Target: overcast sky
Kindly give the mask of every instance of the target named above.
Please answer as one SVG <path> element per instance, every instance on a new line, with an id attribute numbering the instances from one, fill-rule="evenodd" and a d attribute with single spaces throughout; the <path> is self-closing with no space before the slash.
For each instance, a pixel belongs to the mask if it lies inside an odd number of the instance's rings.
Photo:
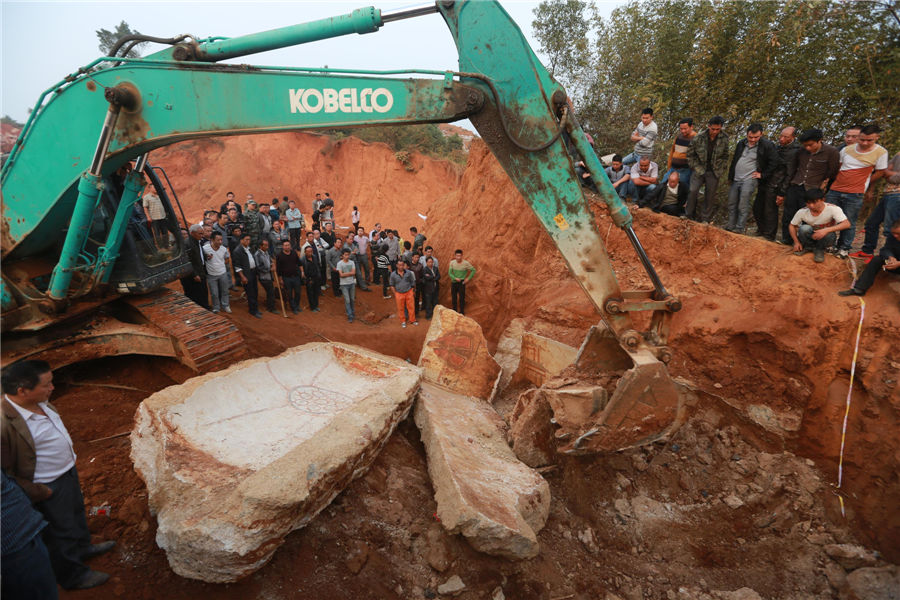
<path id="1" fill-rule="evenodd" d="M 122 19 L 141 33 L 158 37 L 172 37 L 185 32 L 199 37 L 220 36 L 231 37 L 348 13 L 354 9 L 372 5 L 384 11 L 420 6 L 428 2 L 367 1 L 203 2 L 79 2 L 63 0 L 52 2 L 17 2 L 2 0 L 2 113 L 23 122 L 39 96 L 44 90 L 101 55 L 95 31 L 101 28 L 112 30 Z M 376 33 L 348 36 L 251 56 L 233 61 L 280 66 L 290 66 L 377 69 L 410 68 L 457 70 L 457 57 L 452 38 L 441 17 L 435 14 L 387 24 Z M 532 12 L 539 2 L 522 0 L 503 0 L 501 4 L 518 24 L 536 52 L 539 47 L 531 32 Z M 610 0 L 597 2 L 606 16 L 618 2 Z M 161 47 L 148 45 L 141 50 L 146 55 Z"/>

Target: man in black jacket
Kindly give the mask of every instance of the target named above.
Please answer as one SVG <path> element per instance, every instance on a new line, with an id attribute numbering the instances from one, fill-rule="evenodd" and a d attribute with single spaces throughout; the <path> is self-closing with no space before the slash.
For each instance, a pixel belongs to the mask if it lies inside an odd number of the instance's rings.
<path id="1" fill-rule="evenodd" d="M 786 180 L 783 185 L 784 193 L 776 197 L 777 205 L 783 206 L 782 223 L 782 244 L 794 245 L 789 229 L 790 223 L 797 211 L 803 207 L 806 191 L 812 189 L 826 190 L 839 173 L 841 165 L 840 154 L 835 147 L 823 142 L 823 132 L 814 128 L 803 131 L 799 137 L 800 148 L 792 155 L 788 164 Z"/>
<path id="2" fill-rule="evenodd" d="M 425 260 L 425 265 L 422 272 L 423 290 L 423 296 L 425 315 L 428 320 L 432 318 L 434 309 L 437 303 L 440 274 L 439 270 L 435 264 L 435 259 L 431 256 L 427 256 Z"/>
<path id="3" fill-rule="evenodd" d="M 868 290 L 873 284 L 877 275 L 883 271 L 895 277 L 900 277 L 900 219 L 891 225 L 890 235 L 886 236 L 884 245 L 878 254 L 871 258 L 859 278 L 850 289 L 838 292 L 842 296 L 864 296 Z"/>
<path id="4" fill-rule="evenodd" d="M 662 212 L 674 216 L 679 216 L 683 213 L 690 186 L 680 181 L 680 174 L 676 169 L 669 172 L 668 180 L 663 185 L 659 185 L 648 195 L 647 202 L 647 206 L 656 212 Z"/>
<path id="5" fill-rule="evenodd" d="M 772 142 L 762 137 L 762 125 L 754 122 L 748 127 L 746 137 L 738 142 L 731 163 L 728 177 L 730 184 L 728 205 L 729 215 L 726 230 L 744 234 L 750 213 L 751 198 L 758 188 L 766 186 L 780 160 L 776 147 Z"/>
<path id="6" fill-rule="evenodd" d="M 191 273 L 181 278 L 181 282 L 186 296 L 199 305 L 208 310 L 210 306 L 208 300 L 205 260 L 202 249 L 203 239 L 203 225 L 195 224 L 190 227 L 187 242 L 187 255 L 191 263 L 192 269 Z"/>
<path id="7" fill-rule="evenodd" d="M 788 174 L 788 165 L 792 163 L 794 155 L 800 148 L 800 144 L 796 140 L 796 127 L 789 126 L 782 129 L 776 147 L 779 157 L 779 161 L 766 184 L 760 183 L 753 207 L 753 214 L 756 221 L 759 235 L 770 241 L 775 241 L 778 227 L 778 218 L 779 208 L 775 197 L 784 195 L 789 179 L 792 174 Z"/>
<path id="8" fill-rule="evenodd" d="M 232 258 L 237 278 L 244 288 L 246 295 L 250 314 L 258 318 L 262 318 L 262 314 L 258 308 L 258 297 L 257 266 L 253 254 L 254 254 L 250 249 L 251 237 L 249 233 L 244 233 L 240 240 L 240 244 L 234 251 Z"/>

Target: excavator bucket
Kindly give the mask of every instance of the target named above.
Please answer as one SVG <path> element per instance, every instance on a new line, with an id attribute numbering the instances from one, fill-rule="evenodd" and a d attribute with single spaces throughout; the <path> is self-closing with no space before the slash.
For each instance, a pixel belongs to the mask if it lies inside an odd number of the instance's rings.
<path id="1" fill-rule="evenodd" d="M 613 334 L 602 324 L 591 328 L 576 358 L 575 368 L 584 374 L 603 375 L 622 373 L 608 402 L 594 407 L 594 413 L 575 430 L 561 428 L 557 433 L 559 452 L 570 454 L 584 454 L 602 451 L 614 451 L 643 445 L 664 439 L 685 422 L 689 391 L 673 381 L 665 365 L 646 349 L 630 352 L 623 348 Z"/>

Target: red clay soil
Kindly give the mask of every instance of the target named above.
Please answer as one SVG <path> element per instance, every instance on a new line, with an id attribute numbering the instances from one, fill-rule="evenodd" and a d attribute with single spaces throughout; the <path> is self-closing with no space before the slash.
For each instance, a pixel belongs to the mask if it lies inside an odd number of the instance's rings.
<path id="1" fill-rule="evenodd" d="M 837 291 L 851 286 L 850 262 L 827 256 L 825 264 L 813 264 L 811 255 L 795 257 L 789 247 L 644 210 L 636 210 L 634 227 L 669 292 L 682 299 L 683 309 L 673 316 L 670 340 L 675 356 L 669 369 L 740 410 L 757 414 L 771 408 L 770 426 L 782 436 L 786 448 L 813 459 L 836 480 L 841 428 L 861 304 L 857 298 L 837 297 Z M 587 328 L 599 320 L 590 301 L 568 272 L 561 255 L 484 144 L 476 140 L 459 190 L 437 201 L 430 210 L 427 234 L 439 257 L 448 257 L 457 246 L 480 271 L 467 290 L 467 314 L 479 321 L 490 341 L 495 343 L 513 317 L 526 317 L 530 328 L 578 347 Z M 900 333 L 900 290 L 881 281 L 865 296 L 866 308 L 848 429 L 844 483 L 849 519 L 895 561 L 900 560 L 900 456 L 889 442 L 900 430 L 900 357 L 895 356 Z M 611 225 L 604 208 L 593 206 L 622 289 L 652 288 L 624 233 Z M 821 498 L 831 511 L 837 508 L 837 496 L 828 493 Z"/>
<path id="2" fill-rule="evenodd" d="M 491 598 L 499 586 L 507 599 L 595 599 L 610 591 L 622 599 L 728 597 L 721 594 L 748 586 L 767 599 L 833 598 L 842 593 L 844 571 L 825 555 L 823 543 L 857 543 L 876 548 L 889 560 L 900 561 L 900 457 L 895 447 L 900 401 L 897 386 L 899 364 L 888 357 L 900 338 L 898 292 L 879 282 L 868 296 L 848 429 L 843 492 L 848 517 L 840 517 L 835 491 L 837 451 L 861 302 L 835 295 L 850 283 L 848 263 L 830 257 L 821 265 L 793 256 L 786 247 L 639 210 L 635 228 L 668 289 L 685 304 L 672 321 L 673 374 L 694 382 L 702 396 L 689 421 L 669 442 L 602 456 L 563 459 L 544 473 L 553 494 L 550 519 L 539 535 L 541 555 L 529 561 L 513 562 L 475 553 L 461 537 L 447 535 L 434 520 L 435 505 L 417 429 L 405 420 L 367 474 L 355 482 L 307 527 L 290 535 L 268 566 L 231 586 L 206 584 L 174 576 L 154 540 L 156 522 L 148 511 L 144 486 L 131 467 L 127 436 L 91 441 L 129 431 L 137 405 L 152 392 L 190 377 L 186 368 L 165 359 L 118 358 L 62 369 L 54 400 L 73 434 L 87 506 L 112 505 L 111 515 L 90 517 L 91 529 L 100 537 L 118 539 L 119 547 L 91 564 L 114 575 L 110 583 L 93 591 L 63 594 L 64 598 L 434 598 L 437 586 L 457 574 L 467 585 L 459 599 Z M 552 243 L 482 143 L 476 141 L 458 189 L 431 191 L 426 232 L 445 271 L 452 249 L 462 246 L 479 271 L 469 290 L 467 313 L 480 322 L 493 347 L 512 318 L 525 318 L 530 329 L 577 346 L 597 316 Z M 427 327 L 399 329 L 392 304 L 377 291 L 358 295 L 360 321 L 348 326 L 341 301 L 327 291 L 320 314 L 248 316 L 244 302 L 235 299 L 233 316 L 254 356 L 276 355 L 287 347 L 325 338 L 348 342 L 416 361 Z M 621 282 L 628 288 L 650 286 L 624 236 L 597 207 L 597 220 Z M 195 178 L 217 183 L 200 197 L 221 198 L 230 186 L 241 197 L 239 162 L 225 168 L 216 162 Z M 336 161 L 321 182 L 296 191 L 307 201 L 318 188 L 337 196 L 350 166 Z M 367 158 L 368 150 L 383 155 L 382 149 L 353 141 L 341 144 L 358 149 L 355 180 L 380 177 L 363 166 L 390 164 Z M 291 134 L 275 136 L 281 152 L 265 152 L 264 136 L 250 138 L 260 149 L 253 157 L 254 169 L 274 175 L 265 184 L 285 189 L 272 171 L 256 167 L 261 156 L 285 156 Z M 382 211 L 374 201 L 364 209 L 390 227 L 394 204 Z M 496 403 L 505 415 L 520 390 L 510 390 Z M 298 166 L 322 160 L 316 152 L 296 155 Z M 197 146 L 193 154 L 216 160 L 215 149 Z M 403 194 L 388 194 L 390 203 L 402 204 Z M 198 194 L 206 182 L 188 184 Z"/>
<path id="3" fill-rule="evenodd" d="M 152 164 L 162 166 L 173 183 L 186 216 L 193 222 L 198 222 L 204 209 L 219 209 L 228 191 L 233 191 L 241 205 L 249 192 L 257 202 L 271 202 L 273 198 L 286 196 L 296 201 L 309 226 L 311 205 L 316 193 L 329 192 L 335 201 L 335 216 L 339 224 L 349 225 L 353 204 L 359 207 L 362 225 L 372 228 L 377 220 L 396 229 L 406 238 L 410 226 L 421 227 L 424 222 L 417 214 L 425 214 L 432 202 L 458 186 L 461 169 L 452 163 L 434 160 L 412 152 L 408 169 L 385 143 L 365 143 L 354 136 L 335 141 L 327 136 L 309 133 L 292 132 L 275 134 L 211 138 L 183 142 L 154 151 L 151 157 Z"/>

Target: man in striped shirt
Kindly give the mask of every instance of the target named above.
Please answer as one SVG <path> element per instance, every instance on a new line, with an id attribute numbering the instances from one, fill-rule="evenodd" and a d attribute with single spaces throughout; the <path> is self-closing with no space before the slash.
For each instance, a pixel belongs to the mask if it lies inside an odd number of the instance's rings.
<path id="1" fill-rule="evenodd" d="M 856 144 L 847 146 L 840 151 L 840 170 L 826 196 L 826 201 L 841 208 L 850 222 L 850 227 L 842 231 L 838 240 L 836 254 L 840 258 L 847 258 L 855 235 L 856 221 L 863 203 L 863 197 L 870 184 L 878 179 L 883 175 L 888 163 L 888 151 L 877 143 L 880 131 L 877 125 L 872 124 L 861 128 Z"/>
<path id="2" fill-rule="evenodd" d="M 651 158 L 653 153 L 653 147 L 658 134 L 657 124 L 653 120 L 653 109 L 648 107 L 643 109 L 641 115 L 641 119 L 631 135 L 631 141 L 635 142 L 634 151 L 623 159 L 623 164 L 629 166 L 636 163 L 643 157 Z"/>
<path id="3" fill-rule="evenodd" d="M 679 175 L 679 181 L 685 185 L 690 185 L 691 170 L 687 158 L 687 152 L 691 141 L 697 134 L 693 126 L 693 118 L 683 118 L 678 123 L 679 133 L 676 137 L 669 152 L 667 165 L 668 169 L 659 181 L 668 181 L 669 176 L 673 171 L 677 171 Z"/>

